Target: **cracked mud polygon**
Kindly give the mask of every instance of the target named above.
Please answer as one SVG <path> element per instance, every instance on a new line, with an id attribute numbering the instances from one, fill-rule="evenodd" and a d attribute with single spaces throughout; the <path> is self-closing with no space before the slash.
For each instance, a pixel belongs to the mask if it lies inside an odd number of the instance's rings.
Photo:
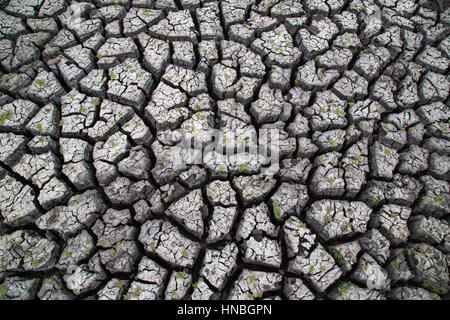
<path id="1" fill-rule="evenodd" d="M 450 222 L 450 112 L 449 108 L 450 10 L 448 1 L 402 0 L 220 0 L 98 0 L 82 2 L 58 0 L 0 0 L 0 300 L 54 299 L 131 300 L 179 299 L 340 299 L 445 299 L 449 298 Z M 277 164 L 256 152 L 235 153 L 237 146 L 276 145 Z M 180 148 L 179 142 L 185 138 L 198 142 L 193 148 Z M 265 129 L 278 134 L 262 135 Z M 217 140 L 209 134 L 217 131 Z"/>

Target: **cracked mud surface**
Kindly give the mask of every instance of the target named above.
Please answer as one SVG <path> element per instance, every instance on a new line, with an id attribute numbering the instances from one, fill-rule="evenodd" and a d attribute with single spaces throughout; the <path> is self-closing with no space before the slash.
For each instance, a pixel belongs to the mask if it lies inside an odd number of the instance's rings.
<path id="1" fill-rule="evenodd" d="M 450 151 L 449 110 L 450 9 L 445 1 L 405 0 L 221 0 L 96 0 L 89 2 L 54 0 L 0 0 L 0 299 L 445 299 L 449 298 L 450 228 Z M 199 153 L 212 141 L 208 129 L 220 130 L 219 150 L 234 150 L 236 144 L 249 143 L 248 136 L 262 129 L 279 129 L 279 137 L 257 138 L 264 143 L 279 142 L 280 167 L 269 176 L 262 173 L 267 164 L 262 157 L 225 156 L 216 150 L 206 153 L 202 164 L 191 164 L 188 150 L 177 148 L 180 130 L 200 141 Z"/>

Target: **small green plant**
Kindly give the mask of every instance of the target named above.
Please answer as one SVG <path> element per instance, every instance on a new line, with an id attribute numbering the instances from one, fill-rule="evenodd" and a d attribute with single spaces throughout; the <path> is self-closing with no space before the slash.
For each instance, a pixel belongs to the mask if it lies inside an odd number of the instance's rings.
<path id="1" fill-rule="evenodd" d="M 309 269 L 309 273 L 311 276 L 314 272 L 314 268 L 315 270 L 314 266 L 310 266 Z"/>
<path id="2" fill-rule="evenodd" d="M 137 286 L 134 291 L 133 294 L 134 297 L 137 298 L 139 297 L 142 291 L 142 287 L 141 286 Z"/>
<path id="3" fill-rule="evenodd" d="M 338 250 L 334 250 L 333 253 L 334 257 L 337 259 L 342 259 L 343 257 L 343 256 Z"/>
<path id="4" fill-rule="evenodd" d="M 257 275 L 253 273 L 252 273 L 249 278 L 250 282 L 255 282 L 257 279 Z"/>
<path id="5" fill-rule="evenodd" d="M 103 237 L 99 238 L 97 242 L 97 246 L 105 246 L 107 243 L 107 239 Z"/>
<path id="6" fill-rule="evenodd" d="M 4 283 L 0 285 L 0 297 L 4 297 L 8 291 L 8 287 L 7 284 Z"/>
<path id="7" fill-rule="evenodd" d="M 440 296 L 435 293 L 431 293 L 430 296 L 431 299 L 434 300 L 441 300 Z"/>
<path id="8" fill-rule="evenodd" d="M 359 164 L 362 160 L 362 159 L 361 155 L 355 155 L 353 158 L 352 162 L 355 166 L 359 165 Z"/>
<path id="9" fill-rule="evenodd" d="M 273 212 L 276 219 L 280 220 L 281 218 L 281 212 L 279 206 L 277 202 L 273 202 Z"/>
<path id="10" fill-rule="evenodd" d="M 247 163 L 242 163 L 240 166 L 239 164 L 239 168 L 238 168 L 240 172 L 242 172 L 248 168 L 249 166 L 250 165 L 246 162 Z"/>
<path id="11" fill-rule="evenodd" d="M 121 280 L 117 280 L 114 282 L 114 286 L 117 287 L 122 287 L 124 284 L 125 283 Z"/>
<path id="12" fill-rule="evenodd" d="M 340 108 L 336 108 L 335 110 L 334 108 L 334 113 L 339 116 L 346 116 L 346 112 L 344 110 Z"/>
<path id="13" fill-rule="evenodd" d="M 63 253 L 63 255 L 66 259 L 67 258 L 71 256 L 71 252 L 69 250 L 65 250 Z"/>
<path id="14" fill-rule="evenodd" d="M 7 110 L 0 114 L 0 124 L 4 124 L 5 120 L 13 120 L 13 116 L 14 116 L 13 112 L 11 110 Z"/>
<path id="15" fill-rule="evenodd" d="M 116 74 L 115 73 L 111 71 L 110 73 L 109 71 L 109 76 L 111 80 L 114 80 L 118 78 Z"/>
<path id="16" fill-rule="evenodd" d="M 352 225 L 353 224 L 349 221 L 345 221 L 347 222 L 344 222 L 344 225 L 346 229 L 351 229 Z"/>
<path id="17" fill-rule="evenodd" d="M 373 203 L 377 203 L 380 198 L 380 196 L 373 196 L 372 198 L 371 196 L 371 200 Z"/>
<path id="18" fill-rule="evenodd" d="M 336 145 L 336 143 L 330 136 L 327 140 L 328 144 L 332 147 L 335 147 Z"/>
<path id="19" fill-rule="evenodd" d="M 31 264 L 34 268 L 35 267 L 39 266 L 40 263 L 39 259 L 36 259 L 32 258 L 31 260 Z"/>
<path id="20" fill-rule="evenodd" d="M 348 291 L 349 287 L 349 283 L 345 282 L 347 283 L 343 283 L 338 289 L 339 293 L 344 294 L 346 294 Z"/>
<path id="21" fill-rule="evenodd" d="M 124 246 L 124 244 L 120 241 L 116 243 L 116 251 L 117 251 L 121 250 Z"/>
<path id="22" fill-rule="evenodd" d="M 49 87 L 50 86 L 52 85 L 47 83 L 44 80 L 40 79 L 36 79 L 35 82 L 38 86 L 45 88 Z"/>
<path id="23" fill-rule="evenodd" d="M 94 99 L 93 97 L 92 103 L 96 106 L 98 106 L 99 105 L 101 101 L 100 98 L 96 97 Z"/>

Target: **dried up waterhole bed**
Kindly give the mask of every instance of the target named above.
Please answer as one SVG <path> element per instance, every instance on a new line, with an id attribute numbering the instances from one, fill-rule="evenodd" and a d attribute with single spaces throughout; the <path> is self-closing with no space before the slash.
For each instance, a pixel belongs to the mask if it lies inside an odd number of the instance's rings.
<path id="1" fill-rule="evenodd" d="M 379 0 L 280 0 L 225 0 L 220 2 L 195 0 L 97 0 L 90 2 L 54 0 L 0 0 L 0 299 L 448 299 L 450 239 L 449 218 L 450 115 L 449 102 L 450 11 L 447 1 Z M 278 144 L 279 168 L 268 174 L 266 158 L 254 154 L 223 156 L 236 144 Z M 189 162 L 190 152 L 178 146 L 181 131 L 200 140 L 199 153 L 211 142 L 210 130 L 219 131 L 218 148 L 206 153 L 201 164 Z M 280 135 L 264 139 L 259 129 L 277 129 Z M 249 132 L 257 135 L 259 141 L 243 140 Z"/>

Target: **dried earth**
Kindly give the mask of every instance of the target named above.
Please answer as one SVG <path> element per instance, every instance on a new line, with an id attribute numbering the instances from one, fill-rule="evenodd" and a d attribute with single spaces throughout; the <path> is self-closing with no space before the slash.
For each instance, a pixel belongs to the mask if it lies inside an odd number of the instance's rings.
<path id="1" fill-rule="evenodd" d="M 130 299 L 448 299 L 450 251 L 450 112 L 449 108 L 450 10 L 447 1 L 403 0 L 220 0 L 98 0 L 82 2 L 58 0 L 0 0 L 0 299 L 20 299 Z M 260 155 L 226 157 L 221 151 L 234 150 L 236 144 L 279 143 L 280 167 L 266 175 L 267 161 Z M 201 141 L 195 152 L 205 151 L 212 139 L 209 129 L 220 131 L 219 149 L 205 153 L 202 163 L 192 164 L 193 154 L 177 147 L 180 131 Z M 248 135 L 263 129 L 278 129 L 279 136 L 250 141 Z"/>

